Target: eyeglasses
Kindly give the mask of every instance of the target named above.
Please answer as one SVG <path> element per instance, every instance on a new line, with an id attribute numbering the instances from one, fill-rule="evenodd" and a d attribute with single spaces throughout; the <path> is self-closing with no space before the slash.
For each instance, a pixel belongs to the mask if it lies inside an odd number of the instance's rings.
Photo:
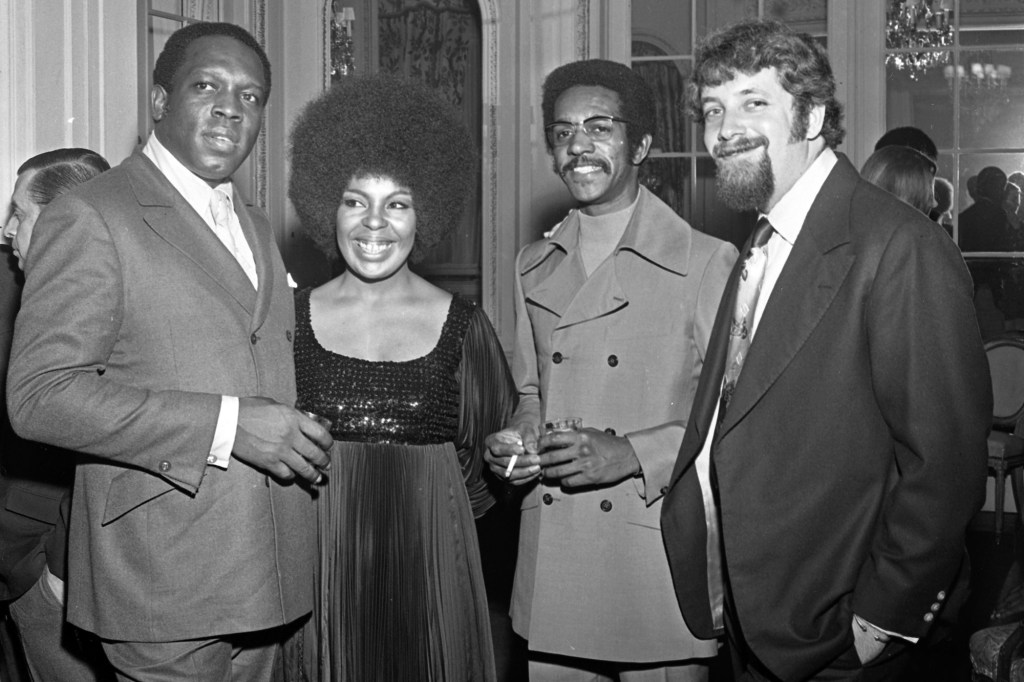
<path id="1" fill-rule="evenodd" d="M 592 141 L 600 142 L 607 141 L 611 136 L 614 130 L 613 123 L 630 123 L 626 120 L 612 116 L 594 116 L 586 119 L 581 123 L 572 123 L 561 121 L 557 121 L 545 126 L 548 143 L 553 147 L 567 146 L 577 130 L 582 129 Z"/>

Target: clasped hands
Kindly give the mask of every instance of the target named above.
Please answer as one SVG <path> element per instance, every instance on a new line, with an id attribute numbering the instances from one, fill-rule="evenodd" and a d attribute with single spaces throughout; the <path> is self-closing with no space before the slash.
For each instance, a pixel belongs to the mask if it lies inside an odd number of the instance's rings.
<path id="1" fill-rule="evenodd" d="M 521 423 L 488 436 L 486 440 L 487 450 L 483 456 L 494 476 L 520 486 L 540 478 L 559 482 L 565 488 L 610 485 L 635 475 L 640 471 L 640 463 L 628 439 L 611 435 L 598 429 L 587 428 L 577 431 L 558 431 L 540 434 L 536 425 L 529 423 Z"/>
<path id="2" fill-rule="evenodd" d="M 334 442 L 328 430 L 310 418 L 293 408 L 266 398 L 240 398 L 237 428 L 232 455 L 252 466 L 282 480 L 291 480 L 297 476 L 315 485 L 323 481 L 323 473 L 329 469 L 329 459 L 326 452 Z"/>

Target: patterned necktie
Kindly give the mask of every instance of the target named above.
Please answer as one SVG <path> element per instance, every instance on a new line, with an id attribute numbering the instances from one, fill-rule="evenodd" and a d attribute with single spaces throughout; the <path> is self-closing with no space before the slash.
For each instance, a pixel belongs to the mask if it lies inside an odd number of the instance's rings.
<path id="1" fill-rule="evenodd" d="M 754 314 L 764 278 L 767 261 L 767 252 L 765 247 L 773 231 L 771 224 L 765 216 L 759 220 L 752 237 L 750 249 L 747 253 L 740 276 L 730 329 L 727 363 L 723 384 L 719 414 L 720 422 L 732 399 L 737 381 L 751 343 Z"/>

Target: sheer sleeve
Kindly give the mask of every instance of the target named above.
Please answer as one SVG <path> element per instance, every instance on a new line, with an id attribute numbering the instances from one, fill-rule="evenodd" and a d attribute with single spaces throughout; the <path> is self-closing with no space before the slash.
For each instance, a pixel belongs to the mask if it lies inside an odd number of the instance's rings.
<path id="1" fill-rule="evenodd" d="M 475 519 L 479 518 L 494 505 L 496 500 L 484 477 L 485 467 L 483 456 L 486 437 L 504 427 L 515 409 L 517 396 L 508 365 L 499 341 L 485 313 L 478 307 L 474 307 L 464 341 L 460 372 L 460 401 L 459 434 L 455 444 Z"/>

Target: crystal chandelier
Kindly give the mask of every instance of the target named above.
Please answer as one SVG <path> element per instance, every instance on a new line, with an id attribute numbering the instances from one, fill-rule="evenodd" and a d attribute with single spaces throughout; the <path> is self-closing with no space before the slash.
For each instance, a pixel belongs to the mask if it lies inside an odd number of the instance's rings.
<path id="1" fill-rule="evenodd" d="M 954 31 L 952 23 L 952 0 L 891 0 L 886 13 L 886 45 L 887 49 L 886 62 L 901 70 L 906 70 L 911 78 L 916 79 L 933 66 L 948 62 L 950 53 L 942 48 L 952 47 L 954 40 Z"/>

